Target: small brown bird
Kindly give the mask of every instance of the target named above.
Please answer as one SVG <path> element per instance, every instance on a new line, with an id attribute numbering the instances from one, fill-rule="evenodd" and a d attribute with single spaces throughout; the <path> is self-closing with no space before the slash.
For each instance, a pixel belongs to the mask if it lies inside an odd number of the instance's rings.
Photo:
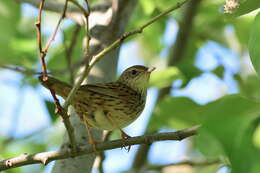
<path id="1" fill-rule="evenodd" d="M 136 120 L 143 110 L 145 105 L 148 85 L 151 72 L 156 69 L 154 67 L 148 68 L 144 66 L 139 65 L 135 65 L 125 70 L 121 75 L 117 81 L 108 83 L 102 83 L 82 85 L 77 91 L 71 102 L 71 103 L 79 117 L 85 124 L 88 130 L 89 142 L 93 145 L 95 150 L 95 142 L 93 139 L 90 129 L 92 127 L 104 130 L 112 130 L 119 129 L 123 140 L 130 137 L 125 133 L 122 129 Z M 54 90 L 56 94 L 66 99 L 69 93 L 72 88 L 72 86 L 68 84 L 51 77 L 48 77 L 48 81 L 43 81 L 40 76 L 40 81 L 46 88 L 50 88 Z"/>

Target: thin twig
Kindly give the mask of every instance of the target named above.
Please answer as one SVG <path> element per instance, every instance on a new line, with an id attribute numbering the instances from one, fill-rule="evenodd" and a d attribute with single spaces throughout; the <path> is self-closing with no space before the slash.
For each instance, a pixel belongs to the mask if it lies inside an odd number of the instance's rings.
<path id="1" fill-rule="evenodd" d="M 55 29 L 52 35 L 48 41 L 46 45 L 44 50 L 45 54 L 46 54 L 52 42 L 54 41 L 57 34 L 57 32 L 61 23 L 61 21 L 65 18 L 66 12 L 68 5 L 68 1 L 70 0 L 66 0 L 65 3 L 63 11 L 61 17 L 60 17 Z"/>
<path id="2" fill-rule="evenodd" d="M 26 68 L 16 66 L 12 66 L 1 64 L 0 63 L 0 68 L 10 70 L 21 73 L 27 75 L 38 75 L 43 73 L 41 72 L 37 72 L 34 70 L 28 69 L 24 69 Z"/>
<path id="3" fill-rule="evenodd" d="M 74 4 L 83 14 L 85 17 L 89 15 L 89 11 L 90 12 L 88 8 L 87 12 L 76 0 L 70 0 L 70 2 Z"/>
<path id="4" fill-rule="evenodd" d="M 89 146 L 85 146 L 81 147 L 74 153 L 68 150 L 62 150 L 45 152 L 33 154 L 23 154 L 17 157 L 16 157 L 9 159 L 0 161 L 0 171 L 6 170 L 12 168 L 23 166 L 25 165 L 41 163 L 45 165 L 54 160 L 67 159 L 65 158 L 75 157 L 95 152 L 92 146 L 88 145 Z M 193 126 L 195 127 L 174 132 L 162 133 L 158 133 L 150 135 L 141 136 L 129 138 L 124 141 L 126 145 L 147 144 L 148 144 L 152 143 L 156 141 L 173 140 L 179 140 L 179 141 L 188 137 L 193 136 L 197 134 L 198 126 Z M 96 145 L 96 150 L 98 151 L 102 151 L 111 149 L 120 148 L 122 147 L 122 140 L 112 140 L 114 141 L 103 142 L 105 143 L 100 143 Z"/>
<path id="5" fill-rule="evenodd" d="M 58 99 L 55 94 L 54 90 L 50 87 L 48 87 L 54 100 L 56 107 L 55 113 L 57 113 L 61 115 L 66 129 L 68 133 L 68 138 L 69 136 L 70 143 L 72 146 L 72 151 L 75 152 L 76 152 L 77 148 L 76 139 L 73 126 L 72 125 L 70 122 L 69 117 L 60 104 L 59 100 Z"/>
<path id="6" fill-rule="evenodd" d="M 45 61 L 45 57 L 46 55 L 44 51 L 43 53 L 42 46 L 41 31 L 42 15 L 42 11 L 44 7 L 44 4 L 45 0 L 41 0 L 41 2 L 39 6 L 39 10 L 38 21 L 35 23 L 37 32 L 38 43 L 40 56 L 42 67 L 41 65 L 43 74 L 43 80 L 46 80 L 47 78 L 47 70 Z"/>
<path id="7" fill-rule="evenodd" d="M 96 55 L 92 57 L 90 62 L 86 65 L 83 71 L 83 72 L 74 86 L 70 92 L 64 104 L 64 108 L 66 111 L 68 107 L 77 90 L 80 86 L 83 81 L 87 76 L 93 66 L 105 55 L 112 50 L 120 45 L 124 40 L 133 35 L 140 33 L 142 33 L 143 30 L 150 25 L 161 18 L 167 15 L 174 10 L 178 9 L 179 8 L 184 4 L 190 0 L 183 0 L 181 1 L 175 5 L 169 8 L 160 14 L 150 20 L 146 23 L 140 27 L 130 32 L 123 34 L 123 36 L 122 37 L 118 39 L 109 46 Z"/>
<path id="8" fill-rule="evenodd" d="M 37 23 L 36 21 L 36 26 L 38 38 L 39 49 L 41 61 L 42 69 L 43 73 L 42 80 L 44 81 L 48 80 L 48 76 L 47 71 L 45 60 L 46 55 L 51 44 L 54 40 L 56 36 L 57 32 L 62 20 L 65 18 L 67 8 L 69 0 L 66 0 L 65 3 L 62 14 L 60 18 L 52 35 L 46 44 L 44 50 L 42 49 L 41 30 L 41 18 L 42 12 L 44 5 L 45 0 L 42 0 L 40 4 L 39 11 L 39 15 Z M 76 140 L 73 127 L 72 126 L 69 120 L 69 116 L 67 114 L 66 110 L 63 109 L 58 99 L 55 94 L 55 91 L 50 87 L 48 87 L 54 100 L 56 107 L 56 112 L 60 114 L 62 116 L 65 127 L 68 133 L 69 139 L 72 146 L 72 151 L 75 152 L 76 152 Z"/>
<path id="9" fill-rule="evenodd" d="M 85 0 L 85 2 L 87 6 L 87 10 L 88 12 L 86 16 L 85 14 L 86 25 L 85 23 L 86 29 L 86 33 L 87 37 L 86 42 L 86 48 L 84 54 L 84 56 L 89 56 L 90 54 L 90 42 L 91 38 L 89 30 L 89 17 L 91 10 L 90 12 L 90 7 L 88 1 L 89 0 Z"/>
<path id="10" fill-rule="evenodd" d="M 35 75 L 41 75 L 44 73 L 40 72 L 37 72 L 36 70 L 24 68 L 24 67 L 8 65 L 0 64 L 0 68 L 9 70 L 21 73 L 25 75 L 30 75 L 28 76 Z M 67 67 L 66 69 L 62 70 L 55 70 L 47 72 L 47 74 L 58 75 L 60 75 L 70 72 L 70 69 L 69 71 Z M 73 71 L 82 65 L 82 62 L 84 61 L 81 61 L 71 65 L 72 71 Z M 86 61 L 85 59 L 84 62 Z"/>

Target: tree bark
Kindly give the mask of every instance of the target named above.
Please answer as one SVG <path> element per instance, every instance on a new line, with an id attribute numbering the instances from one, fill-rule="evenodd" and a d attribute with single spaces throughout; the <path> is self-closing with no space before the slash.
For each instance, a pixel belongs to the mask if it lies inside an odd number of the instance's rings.
<path id="1" fill-rule="evenodd" d="M 112 10 L 112 14 L 111 17 L 108 17 L 109 13 L 102 14 L 101 18 L 106 19 L 107 25 L 94 25 L 90 31 L 93 41 L 91 45 L 91 54 L 95 54 L 114 41 L 118 38 L 124 33 L 125 29 L 136 3 L 136 0 L 113 0 L 111 8 L 107 10 Z M 113 81 L 116 72 L 118 56 L 119 52 L 119 47 L 106 55 L 103 58 L 93 69 L 90 74 L 88 82 L 90 83 L 103 82 Z M 86 173 L 91 172 L 93 163 L 95 159 L 95 154 L 91 154 L 73 158 L 57 161 L 56 162 L 53 168 L 52 173 Z M 85 127 L 71 107 L 69 111 L 71 114 L 71 120 L 72 124 L 75 129 L 77 143 L 81 145 L 88 144 L 87 132 Z M 100 140 L 102 136 L 102 130 L 93 129 L 93 135 L 96 140 Z M 66 133 L 63 144 L 62 149 L 68 148 L 68 138 Z M 89 19 L 91 27 L 92 26 L 91 22 L 96 22 L 92 14 L 91 14 Z"/>

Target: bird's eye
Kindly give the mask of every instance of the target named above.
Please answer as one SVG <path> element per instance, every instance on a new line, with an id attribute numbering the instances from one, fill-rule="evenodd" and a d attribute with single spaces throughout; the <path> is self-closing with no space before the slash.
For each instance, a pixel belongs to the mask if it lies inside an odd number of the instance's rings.
<path id="1" fill-rule="evenodd" d="M 138 72 L 136 70 L 132 70 L 131 73 L 132 75 L 136 75 Z"/>

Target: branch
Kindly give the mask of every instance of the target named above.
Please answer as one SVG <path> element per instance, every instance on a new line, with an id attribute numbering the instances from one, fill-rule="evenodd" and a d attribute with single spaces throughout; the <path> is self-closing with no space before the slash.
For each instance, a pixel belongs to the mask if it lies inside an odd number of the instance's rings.
<path id="1" fill-rule="evenodd" d="M 39 8 L 38 21 L 35 23 L 36 27 L 37 35 L 39 50 L 40 57 L 41 61 L 41 65 L 43 74 L 43 78 L 46 79 L 47 75 L 47 70 L 45 62 L 45 58 L 46 54 L 42 49 L 42 45 L 41 32 L 42 11 L 43 9 L 45 0 L 41 0 L 41 2 L 39 6 Z"/>
<path id="2" fill-rule="evenodd" d="M 41 72 L 37 72 L 34 70 L 28 69 L 24 69 L 26 68 L 16 66 L 12 66 L 1 64 L 0 63 L 0 68 L 6 69 L 21 73 L 27 75 L 34 75 L 38 74 L 37 75 L 41 74 Z"/>
<path id="3" fill-rule="evenodd" d="M 101 58 L 112 50 L 119 46 L 124 40 L 133 35 L 140 33 L 147 27 L 155 22 L 161 18 L 167 15 L 171 12 L 179 8 L 189 0 L 183 0 L 181 1 L 175 5 L 169 8 L 160 14 L 150 20 L 146 23 L 140 27 L 132 31 L 125 33 L 122 37 L 118 39 L 109 46 L 99 53 L 91 58 L 91 61 L 85 67 L 82 74 L 79 78 L 79 79 L 74 86 L 70 92 L 64 104 L 64 108 L 66 111 L 68 107 L 77 90 L 80 86 L 84 79 L 86 79 L 87 76 L 91 69 Z"/>
<path id="4" fill-rule="evenodd" d="M 64 4 L 56 1 L 51 0 L 47 0 L 45 3 L 44 10 L 46 10 L 54 12 L 61 13 L 63 10 Z M 98 4 L 100 5 L 96 5 L 91 8 L 91 11 L 96 11 L 105 12 L 110 6 L 110 4 Z M 37 8 L 38 8 L 39 5 L 41 0 L 14 0 L 21 3 L 28 3 L 32 5 Z M 67 12 L 70 13 L 81 13 L 82 11 L 78 7 L 68 6 L 68 8 Z"/>
<path id="5" fill-rule="evenodd" d="M 20 155 L 20 156 L 9 159 L 0 161 L 0 171 L 6 170 L 12 168 L 18 167 L 26 165 L 41 163 L 45 165 L 54 160 L 67 159 L 65 158 L 75 157 L 92 153 L 94 152 L 92 146 L 88 145 L 89 146 L 80 147 L 75 153 L 67 150 L 61 150 L 45 152 L 33 154 L 25 154 L 27 153 Z M 128 145 L 145 144 L 149 144 L 156 141 L 172 140 L 176 140 L 180 141 L 188 137 L 196 135 L 198 130 L 199 126 L 195 126 L 190 128 L 173 132 L 164 133 L 160 133 L 149 135 L 134 137 L 125 140 L 125 144 Z M 97 151 L 102 151 L 111 149 L 120 148 L 122 147 L 122 140 L 115 140 L 111 141 L 98 144 L 96 146 Z"/>
<path id="6" fill-rule="evenodd" d="M 84 56 L 89 56 L 90 54 L 90 42 L 91 38 L 89 30 L 89 16 L 91 11 L 90 10 L 90 6 L 88 0 L 85 0 L 85 2 L 87 6 L 87 12 L 89 13 L 84 13 L 85 19 L 86 36 L 87 37 L 86 40 L 86 44 L 85 42 L 86 46 L 84 47 L 86 47 L 84 51 Z"/>
<path id="7" fill-rule="evenodd" d="M 28 69 L 26 68 L 21 66 L 17 66 L 11 65 L 0 64 L 0 68 L 10 70 L 16 72 L 18 72 L 22 74 L 30 76 L 33 75 L 42 75 L 42 72 L 37 71 L 32 69 Z M 63 70 L 51 71 L 47 72 L 47 74 L 58 75 L 65 74 L 71 71 L 67 69 L 69 68 L 67 68 Z M 70 65 L 73 67 L 71 67 L 72 69 L 71 70 L 73 71 L 80 66 L 79 63 L 83 64 L 83 61 L 80 61 L 80 62 Z"/>
<path id="8" fill-rule="evenodd" d="M 65 17 L 66 11 L 67 11 L 68 3 L 69 0 L 66 0 L 65 2 L 61 16 L 55 28 L 55 29 L 50 38 L 46 44 L 44 49 L 42 48 L 41 29 L 42 17 L 42 13 L 44 6 L 45 0 L 41 0 L 40 6 L 39 7 L 39 11 L 38 20 L 35 25 L 36 25 L 37 34 L 39 50 L 41 62 L 42 70 L 43 74 L 41 78 L 41 80 L 45 81 L 48 80 L 47 67 L 46 68 L 45 58 L 49 48 L 52 42 L 55 38 L 60 25 L 62 21 Z M 55 94 L 55 92 L 49 85 L 48 87 L 54 100 L 56 106 L 56 110 L 55 112 L 61 115 L 66 129 L 68 133 L 69 139 L 72 146 L 72 151 L 75 152 L 76 152 L 76 140 L 73 127 L 70 122 L 69 117 L 67 114 L 67 111 L 62 108 L 58 99 Z"/>

